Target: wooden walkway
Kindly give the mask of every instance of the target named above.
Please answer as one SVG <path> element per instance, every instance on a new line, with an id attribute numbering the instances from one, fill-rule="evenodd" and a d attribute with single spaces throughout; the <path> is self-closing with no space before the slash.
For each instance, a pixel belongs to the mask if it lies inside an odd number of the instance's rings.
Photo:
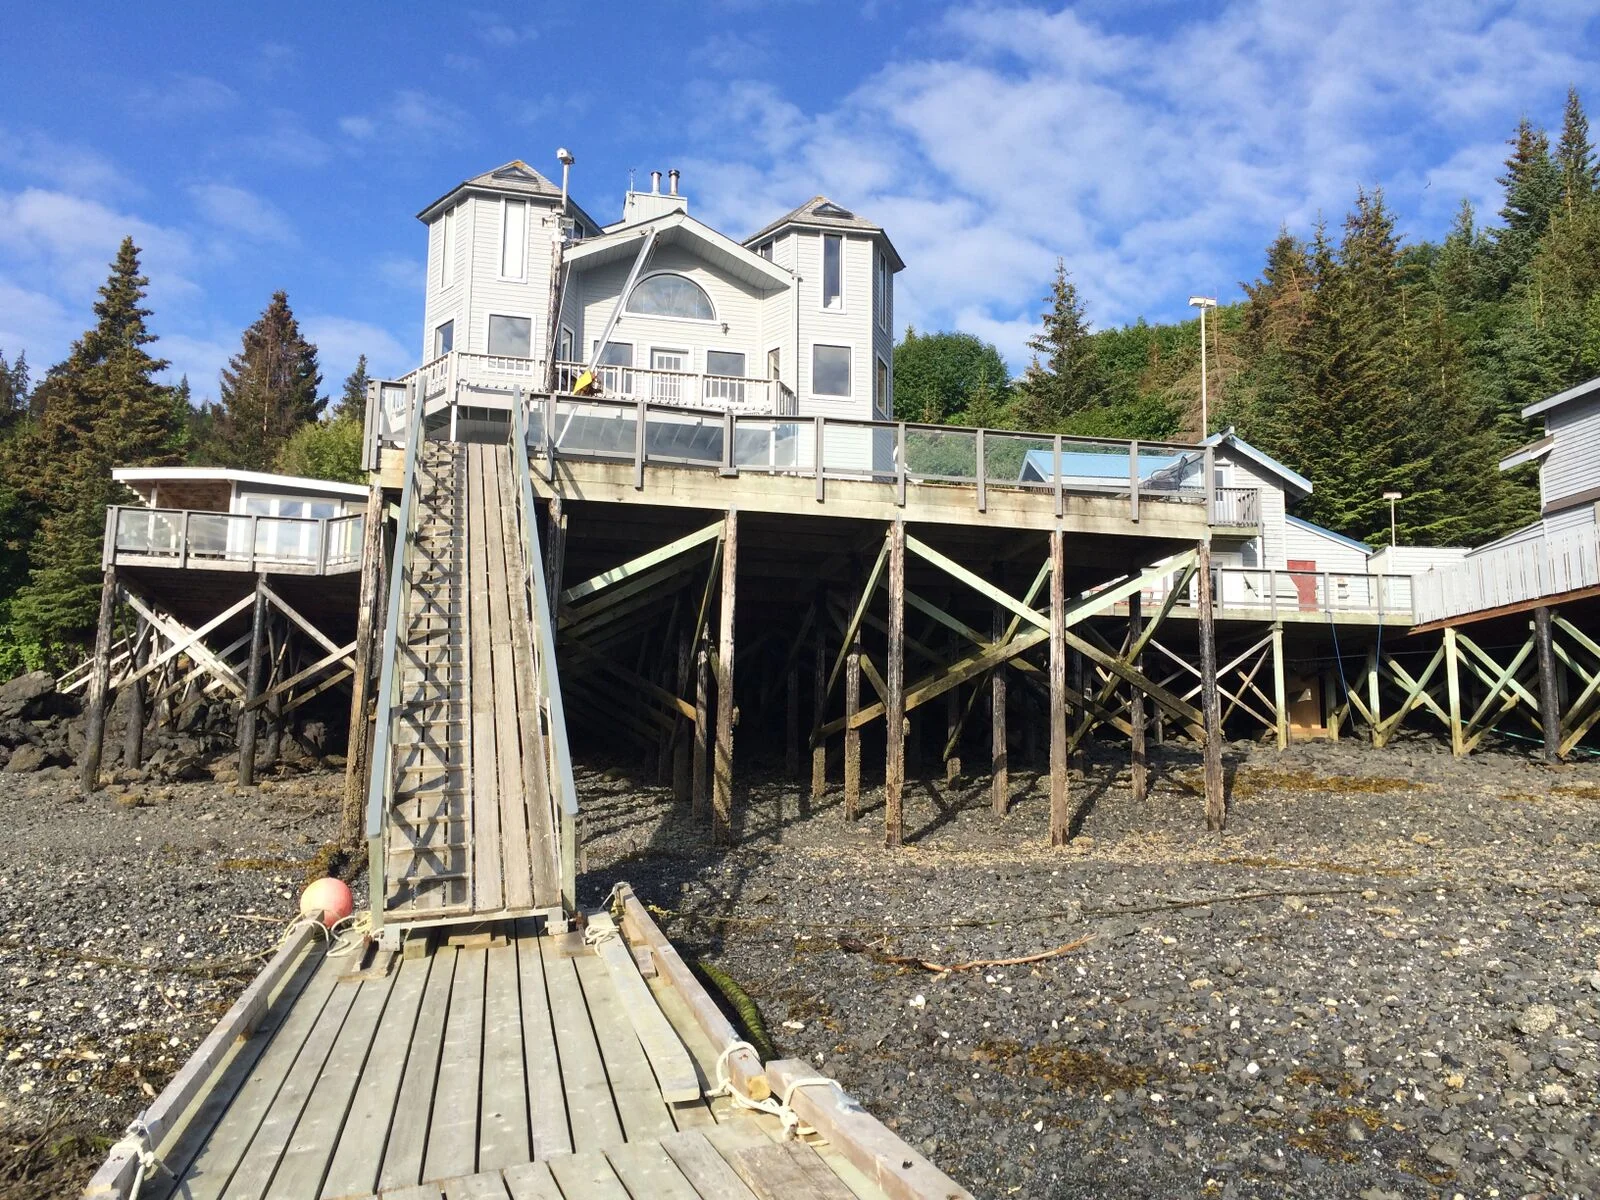
<path id="1" fill-rule="evenodd" d="M 631 980 L 575 934 L 536 935 L 532 919 L 500 924 L 490 944 L 467 948 L 442 944 L 425 955 L 401 956 L 387 974 L 356 975 L 349 959 L 327 958 L 313 945 L 287 974 L 256 1033 L 235 1043 L 210 1083 L 157 1151 L 164 1167 L 141 1194 L 190 1200 L 310 1200 L 376 1196 L 460 1200 L 639 1200 L 643 1197 L 848 1200 L 885 1194 L 831 1148 L 777 1141 L 777 1122 L 699 1098 L 674 1103 L 665 1099 L 639 1026 L 642 1006 L 665 1014 L 690 1055 L 702 1092 L 716 1056 L 676 993 L 659 980 L 646 992 L 630 957 Z"/>
<path id="2" fill-rule="evenodd" d="M 508 452 L 504 446 L 428 444 L 419 467 L 419 513 L 406 561 L 411 575 L 398 653 L 400 659 L 402 702 L 391 766 L 396 784 L 387 835 L 386 924 L 524 914 L 559 904 L 559 869 L 536 697 L 535 667 L 525 594 L 526 562 L 516 520 Z"/>

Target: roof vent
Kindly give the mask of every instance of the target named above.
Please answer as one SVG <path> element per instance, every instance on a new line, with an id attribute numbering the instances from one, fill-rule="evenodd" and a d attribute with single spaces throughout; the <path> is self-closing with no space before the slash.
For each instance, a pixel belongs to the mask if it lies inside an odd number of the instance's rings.
<path id="1" fill-rule="evenodd" d="M 520 163 L 512 163 L 494 171 L 492 177 L 496 179 L 511 180 L 518 180 L 526 182 L 535 182 L 538 177 L 533 170 Z"/>
<path id="2" fill-rule="evenodd" d="M 853 219 L 853 213 L 830 201 L 816 206 L 812 211 L 814 215 L 824 216 L 845 219 Z"/>

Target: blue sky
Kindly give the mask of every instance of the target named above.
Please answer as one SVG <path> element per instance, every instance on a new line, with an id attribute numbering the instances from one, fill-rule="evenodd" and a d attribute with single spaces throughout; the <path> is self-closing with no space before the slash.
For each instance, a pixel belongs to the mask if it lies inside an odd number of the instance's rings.
<path id="1" fill-rule="evenodd" d="M 281 287 L 322 351 L 329 391 L 364 351 L 381 373 L 407 370 L 420 350 L 423 232 L 413 214 L 460 179 L 517 157 L 553 175 L 558 144 L 576 152 L 573 194 L 597 220 L 616 219 L 630 169 L 681 168 L 695 214 L 740 237 L 820 191 L 884 224 L 909 266 L 898 282 L 898 319 L 923 329 L 962 328 L 996 341 L 1018 368 L 1058 254 L 1065 257 L 1098 325 L 1181 317 L 1194 290 L 1235 298 L 1281 223 L 1303 232 L 1321 211 L 1337 222 L 1360 185 L 1383 187 L 1411 238 L 1440 236 L 1464 195 L 1492 214 L 1504 139 L 1522 114 L 1555 126 L 1568 84 L 1585 91 L 1600 131 L 1600 18 L 1592 2 L 1323 3 L 1319 0 L 1047 6 L 895 0 L 662 0 L 641 4 L 553 1 L 518 5 L 276 4 L 263 16 L 242 5 L 32 4 L 7 16 L 7 101 L 0 109 L 0 349 L 44 369 L 81 330 L 118 239 L 130 232 L 144 249 L 159 348 L 205 397 L 244 328 Z"/>

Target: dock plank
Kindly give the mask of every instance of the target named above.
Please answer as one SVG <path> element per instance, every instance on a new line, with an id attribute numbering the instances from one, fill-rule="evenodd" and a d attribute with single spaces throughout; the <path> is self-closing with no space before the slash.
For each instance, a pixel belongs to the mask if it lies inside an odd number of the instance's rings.
<path id="1" fill-rule="evenodd" d="M 596 954 L 590 953 L 573 960 L 595 1028 L 605 1032 L 598 1042 L 627 1141 L 659 1138 L 676 1129 L 637 1036 L 631 1036 L 631 1025 L 606 966 Z"/>
<path id="2" fill-rule="evenodd" d="M 511 1200 L 499 1171 L 491 1171 L 464 1178 L 444 1181 L 442 1185 L 446 1200 Z"/>
<path id="3" fill-rule="evenodd" d="M 663 1137 L 660 1141 L 661 1148 L 670 1156 L 681 1172 L 705 1200 L 755 1200 L 755 1196 L 704 1133 L 697 1130 L 685 1130 Z"/>
<path id="4" fill-rule="evenodd" d="M 469 531 L 467 548 L 470 727 L 471 746 L 470 823 L 473 833 L 474 884 L 471 902 L 475 911 L 499 910 L 503 901 L 499 798 L 493 680 L 491 589 L 487 557 L 486 506 L 482 468 L 485 446 L 468 444 L 467 522 Z"/>
<path id="5" fill-rule="evenodd" d="M 513 1200 L 564 1200 L 548 1165 L 543 1162 L 533 1162 L 506 1168 L 501 1175 Z"/>
<path id="6" fill-rule="evenodd" d="M 487 973 L 484 1007 L 484 1042 L 478 1141 L 478 1168 L 481 1173 L 529 1160 L 531 1156 L 517 947 L 510 943 L 486 949 Z"/>
<path id="7" fill-rule="evenodd" d="M 532 1158 L 541 1159 L 573 1150 L 549 996 L 546 989 L 545 972 L 539 938 L 535 935 L 533 919 L 518 921 L 516 943 L 520 986 L 521 1019 Z"/>
<path id="8" fill-rule="evenodd" d="M 561 1069 L 564 1092 L 575 1151 L 596 1150 L 625 1140 L 576 970 L 574 958 L 562 956 L 557 943 L 581 945 L 581 934 L 539 938 L 549 1004 Z"/>
<path id="9" fill-rule="evenodd" d="M 702 1097 L 700 1078 L 692 1058 L 652 995 L 628 946 L 617 936 L 609 914 L 597 913 L 591 919 L 591 927 L 603 935 L 595 946 L 596 954 L 603 964 L 652 1071 L 661 1096 L 673 1103 L 697 1101 Z"/>
<path id="10" fill-rule="evenodd" d="M 414 1025 L 402 1080 L 379 1176 L 379 1189 L 399 1188 L 416 1184 L 421 1180 L 423 1156 L 427 1145 L 429 1124 L 458 952 L 453 947 L 442 947 L 434 951 L 426 987 Z"/>
<path id="11" fill-rule="evenodd" d="M 826 1167 L 811 1148 L 800 1143 L 768 1143 L 764 1145 L 753 1145 L 730 1151 L 725 1157 L 746 1185 L 762 1200 L 856 1200 L 855 1194 Z"/>
<path id="12" fill-rule="evenodd" d="M 518 713 L 515 656 L 528 648 L 517 644 L 515 636 L 522 624 L 516 618 L 525 607 L 520 573 L 511 563 L 521 564 L 513 543 L 509 557 L 507 542 L 515 538 L 516 525 L 509 486 L 509 451 L 503 447 L 486 447 L 484 459 L 486 502 L 490 508 L 485 525 L 490 581 L 496 734 L 506 907 L 513 910 L 532 908 L 534 902 L 529 841 L 527 797 Z"/>
<path id="13" fill-rule="evenodd" d="M 550 1161 L 550 1168 L 565 1200 L 629 1200 L 628 1191 L 617 1177 L 605 1155 L 597 1150 L 556 1157 Z"/>
<path id="14" fill-rule="evenodd" d="M 611 1166 L 632 1197 L 650 1197 L 655 1200 L 701 1200 L 701 1195 L 679 1169 L 674 1161 L 657 1142 L 631 1142 L 621 1146 L 610 1147 L 605 1152 Z"/>
<path id="15" fill-rule="evenodd" d="M 476 1173 L 487 954 L 484 949 L 459 949 L 436 1086 L 422 1177 L 426 1181 L 446 1179 Z"/>
<path id="16" fill-rule="evenodd" d="M 377 1030 L 320 1194 L 323 1200 L 371 1192 L 375 1188 L 396 1106 L 421 1003 L 433 958 L 399 959 L 382 1023 Z"/>

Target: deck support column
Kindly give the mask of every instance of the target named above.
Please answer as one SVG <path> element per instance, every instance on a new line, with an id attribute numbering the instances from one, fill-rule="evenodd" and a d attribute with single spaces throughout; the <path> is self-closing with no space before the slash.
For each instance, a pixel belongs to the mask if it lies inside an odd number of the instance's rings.
<path id="1" fill-rule="evenodd" d="M 380 608 L 384 597 L 384 502 L 381 484 L 374 482 L 370 487 L 364 518 L 361 577 L 347 748 L 347 766 L 340 838 L 347 847 L 359 847 L 364 837 L 364 810 L 367 797 L 371 746 L 369 709 L 373 700 L 373 668 L 377 640 L 382 637 Z"/>
<path id="2" fill-rule="evenodd" d="M 811 747 L 811 782 L 810 797 L 813 804 L 820 803 L 826 792 L 827 780 L 826 757 L 827 753 L 825 736 L 821 731 L 826 718 L 828 667 L 826 656 L 827 645 L 822 616 L 825 609 L 825 598 L 819 594 L 817 606 L 818 617 L 815 631 L 812 696 L 813 700 Z"/>
<path id="3" fill-rule="evenodd" d="M 266 632 L 268 617 L 268 603 L 264 576 L 258 574 L 252 616 L 252 628 L 247 671 L 247 684 L 244 710 L 240 718 L 238 738 L 239 753 L 238 772 L 240 785 L 245 787 L 254 786 L 255 776 L 258 723 L 261 706 L 255 703 L 261 695 Z"/>
<path id="4" fill-rule="evenodd" d="M 1540 721 L 1544 745 L 1544 756 L 1547 761 L 1555 762 L 1561 759 L 1561 705 L 1552 632 L 1552 614 L 1549 606 L 1540 606 L 1534 610 L 1534 632 L 1538 661 L 1539 681 Z"/>
<path id="5" fill-rule="evenodd" d="M 1007 707 L 1007 664 L 1000 664 L 991 671 L 991 750 L 992 756 L 991 805 L 994 816 L 1003 817 L 1007 815 L 1009 803 L 1009 779 Z M 996 608 L 992 615 L 991 630 L 994 641 L 998 643 L 1005 636 L 1006 622 L 1003 610 Z"/>
<path id="6" fill-rule="evenodd" d="M 88 684 L 86 702 L 85 742 L 80 768 L 80 786 L 85 795 L 98 790 L 110 677 L 110 665 L 117 586 L 116 568 L 109 566 L 104 569 L 92 670 Z"/>
<path id="7" fill-rule="evenodd" d="M 1050 840 L 1053 847 L 1067 844 L 1070 830 L 1066 684 L 1067 656 L 1065 631 L 1064 541 L 1062 532 L 1058 526 L 1050 534 L 1049 723 L 1049 767 L 1051 779 Z"/>
<path id="8" fill-rule="evenodd" d="M 1290 737 L 1287 705 L 1283 626 L 1281 622 L 1274 622 L 1272 630 L 1272 651 L 1274 671 L 1274 699 L 1277 748 L 1281 751 L 1288 749 Z"/>
<path id="9" fill-rule="evenodd" d="M 860 708 L 861 680 L 861 633 L 858 625 L 852 636 L 846 659 L 844 679 L 846 725 L 844 735 L 844 816 L 847 821 L 855 821 L 859 815 L 861 787 L 861 731 L 852 723 Z"/>
<path id="10" fill-rule="evenodd" d="M 558 607 L 564 573 L 564 557 L 567 529 L 567 520 L 561 494 L 552 495 L 548 503 L 548 535 L 545 567 L 547 575 L 547 591 L 553 607 Z M 557 614 L 552 612 L 553 620 Z"/>
<path id="11" fill-rule="evenodd" d="M 690 802 L 692 793 L 691 770 L 691 747 L 694 733 L 681 713 L 677 718 L 673 749 L 672 773 L 674 797 L 678 803 Z M 693 660 L 694 633 L 688 622 L 679 626 L 676 662 L 676 694 L 681 697 L 689 691 Z"/>
<path id="12" fill-rule="evenodd" d="M 1213 597 L 1213 582 L 1209 541 L 1201 541 L 1197 546 L 1197 576 L 1199 609 L 1197 625 L 1202 688 L 1204 786 L 1207 829 L 1220 832 L 1226 821 L 1226 808 L 1221 751 L 1222 734 L 1218 694 Z"/>
<path id="13" fill-rule="evenodd" d="M 946 695 L 946 714 L 944 755 L 945 783 L 953 783 L 960 775 L 962 766 L 958 745 L 962 728 L 963 711 L 960 701 L 960 686 L 949 689 Z M 947 657 L 952 664 L 961 656 L 958 640 L 952 635 L 947 641 Z"/>
<path id="14" fill-rule="evenodd" d="M 127 685 L 128 697 L 123 755 L 123 767 L 136 773 L 142 766 L 143 746 L 146 718 L 146 703 L 145 685 L 142 678 L 135 678 Z M 128 673 L 134 676 L 149 656 L 149 647 L 141 646 L 138 626 L 144 623 L 136 617 L 131 645 L 135 648 L 128 660 Z"/>
<path id="15" fill-rule="evenodd" d="M 1373 746 L 1382 745 L 1378 728 L 1381 718 L 1380 702 L 1381 666 L 1375 646 L 1368 650 L 1366 657 L 1366 677 L 1371 726 L 1369 734 Z"/>
<path id="16" fill-rule="evenodd" d="M 1148 759 L 1146 741 L 1145 697 L 1142 688 L 1129 684 L 1130 694 L 1129 714 L 1130 730 L 1130 790 L 1134 802 L 1145 802 L 1148 792 Z M 1137 647 L 1143 631 L 1142 596 L 1136 590 L 1128 598 L 1129 613 L 1128 638 L 1130 647 Z M 1136 671 L 1143 672 L 1143 657 L 1140 653 L 1130 664 Z"/>
<path id="17" fill-rule="evenodd" d="M 905 570 L 905 523 L 895 519 L 889 530 L 888 578 L 889 613 L 885 679 L 887 694 L 885 698 L 886 733 L 885 804 L 885 844 L 891 848 L 903 844 L 903 792 L 905 772 L 904 622 Z"/>
<path id="18" fill-rule="evenodd" d="M 707 767 L 710 712 L 709 707 L 710 666 L 709 633 L 702 629 L 695 650 L 695 720 L 692 738 L 692 766 L 691 813 L 696 819 L 705 820 L 709 815 L 710 806 L 707 785 Z"/>
<path id="19" fill-rule="evenodd" d="M 735 613 L 737 562 L 737 511 L 730 508 L 725 519 L 720 604 L 719 644 L 717 666 L 717 722 L 715 746 L 712 826 L 713 844 L 720 846 L 731 845 L 734 727 L 737 717 L 734 701 L 735 634 Z"/>
<path id="20" fill-rule="evenodd" d="M 1338 710 L 1338 698 L 1337 673 L 1324 671 L 1322 679 L 1324 725 L 1329 742 L 1335 743 L 1340 739 L 1340 722 Z"/>
<path id="21" fill-rule="evenodd" d="M 1460 661 L 1457 635 L 1454 627 L 1446 627 L 1443 631 L 1452 753 L 1457 757 L 1464 757 L 1466 750 L 1461 718 Z"/>
<path id="22" fill-rule="evenodd" d="M 1085 665 L 1082 653 L 1075 648 L 1069 648 L 1069 680 L 1071 693 L 1080 699 L 1069 701 L 1069 757 L 1081 772 L 1084 767 L 1086 756 L 1086 746 L 1088 714 L 1082 699 L 1086 696 L 1085 683 Z"/>

